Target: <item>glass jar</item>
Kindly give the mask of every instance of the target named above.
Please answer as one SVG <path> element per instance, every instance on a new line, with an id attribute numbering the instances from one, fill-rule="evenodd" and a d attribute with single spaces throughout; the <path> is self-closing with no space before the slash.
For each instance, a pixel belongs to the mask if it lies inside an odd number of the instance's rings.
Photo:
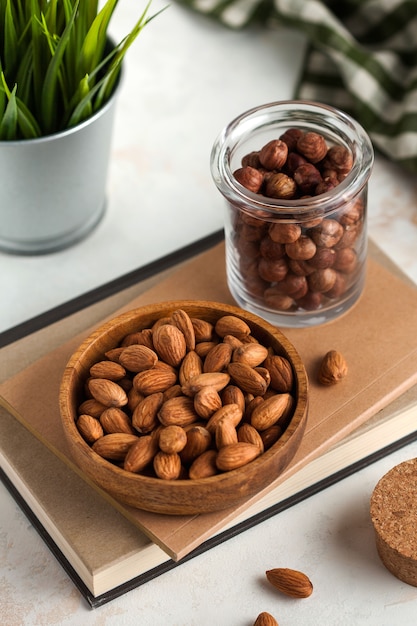
<path id="1" fill-rule="evenodd" d="M 372 144 L 366 132 L 356 121 L 342 111 L 317 103 L 305 101 L 280 101 L 252 109 L 233 120 L 220 134 L 213 147 L 211 157 L 211 171 L 215 184 L 226 200 L 225 233 L 227 278 L 230 291 L 239 306 L 255 313 L 277 326 L 307 327 L 330 321 L 348 311 L 361 295 L 365 281 L 367 250 L 367 185 L 374 159 Z"/>

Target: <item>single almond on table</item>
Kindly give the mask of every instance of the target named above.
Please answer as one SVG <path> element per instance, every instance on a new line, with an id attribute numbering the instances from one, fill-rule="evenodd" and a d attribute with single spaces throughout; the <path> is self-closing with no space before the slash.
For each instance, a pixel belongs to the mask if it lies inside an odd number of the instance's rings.
<path id="1" fill-rule="evenodd" d="M 319 384 L 328 385 L 332 385 L 341 381 L 348 373 L 348 367 L 344 356 L 339 352 L 335 350 L 330 350 L 324 356 L 319 368 L 318 377 Z"/>
<path id="2" fill-rule="evenodd" d="M 295 598 L 307 598 L 313 593 L 313 586 L 307 575 L 299 571 L 287 568 L 275 568 L 270 570 L 266 571 L 267 580 L 277 589 L 288 596 Z"/>
<path id="3" fill-rule="evenodd" d="M 277 621 L 270 613 L 266 612 L 263 612 L 259 614 L 254 623 L 254 626 L 279 626 L 278 622 Z"/>

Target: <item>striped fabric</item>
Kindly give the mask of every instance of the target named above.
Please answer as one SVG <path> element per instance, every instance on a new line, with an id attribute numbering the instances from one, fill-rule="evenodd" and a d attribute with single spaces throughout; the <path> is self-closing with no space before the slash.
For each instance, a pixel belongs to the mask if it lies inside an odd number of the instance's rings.
<path id="1" fill-rule="evenodd" d="M 193 9 L 217 19 L 230 28 L 243 28 L 253 22 L 263 23 L 268 29 L 275 23 L 300 30 L 307 36 L 309 44 L 301 79 L 294 97 L 318 101 L 343 109 L 360 122 L 368 132 L 376 149 L 413 172 L 417 172 L 417 0 L 330 0 L 323 2 L 316 0 L 179 0 Z"/>

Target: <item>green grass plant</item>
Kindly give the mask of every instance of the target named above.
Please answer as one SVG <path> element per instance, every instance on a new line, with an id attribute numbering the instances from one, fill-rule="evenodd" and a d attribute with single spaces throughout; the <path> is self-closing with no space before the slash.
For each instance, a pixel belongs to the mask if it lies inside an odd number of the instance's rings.
<path id="1" fill-rule="evenodd" d="M 120 73 L 121 65 L 127 51 L 142 30 L 158 13 L 148 16 L 151 0 L 147 4 L 129 34 L 113 48 L 109 48 L 109 25 L 119 0 L 108 0 L 104 3 L 97 0 L 0 0 L 0 141 L 28 139 L 49 135 L 73 127 L 91 116 L 103 106 L 112 95 Z"/>

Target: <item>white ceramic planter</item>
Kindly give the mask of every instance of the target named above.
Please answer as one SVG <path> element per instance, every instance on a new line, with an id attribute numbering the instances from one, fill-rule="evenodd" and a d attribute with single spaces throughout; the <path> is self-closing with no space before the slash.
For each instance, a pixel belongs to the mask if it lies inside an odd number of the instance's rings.
<path id="1" fill-rule="evenodd" d="M 92 117 L 72 129 L 37 139 L 0 142 L 0 250 L 20 254 L 41 254 L 65 248 L 85 237 L 99 222 L 105 210 L 106 198 L 106 185 L 116 100 L 119 86 L 105 106 Z"/>

